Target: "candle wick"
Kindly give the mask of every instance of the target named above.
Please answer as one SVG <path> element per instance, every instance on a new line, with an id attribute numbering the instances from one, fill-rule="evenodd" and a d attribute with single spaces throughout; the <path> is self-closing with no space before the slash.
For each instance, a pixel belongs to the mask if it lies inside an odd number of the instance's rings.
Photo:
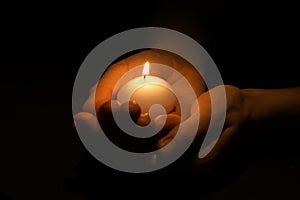
<path id="1" fill-rule="evenodd" d="M 144 80 L 146 77 L 146 75 L 144 75 Z"/>

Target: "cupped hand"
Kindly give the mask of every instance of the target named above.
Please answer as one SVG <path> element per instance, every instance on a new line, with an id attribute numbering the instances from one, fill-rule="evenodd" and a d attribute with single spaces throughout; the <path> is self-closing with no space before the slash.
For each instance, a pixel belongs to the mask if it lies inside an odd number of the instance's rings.
<path id="1" fill-rule="evenodd" d="M 163 130 L 151 139 L 145 139 L 146 144 L 137 139 L 124 134 L 118 127 L 113 118 L 112 111 L 121 114 L 124 112 L 129 112 L 133 120 L 138 124 L 142 126 L 149 124 L 149 116 L 145 115 L 141 115 L 141 108 L 134 102 L 129 102 L 129 110 L 127 104 L 122 105 L 116 100 L 112 100 L 112 94 L 116 84 L 123 75 L 131 69 L 137 66 L 142 65 L 147 61 L 151 63 L 159 63 L 171 67 L 181 74 L 190 84 L 196 95 L 198 96 L 206 90 L 205 84 L 201 76 L 195 68 L 189 63 L 178 55 L 166 51 L 155 49 L 146 50 L 124 59 L 109 67 L 103 76 L 93 89 L 91 89 L 91 94 L 83 106 L 83 112 L 78 114 L 74 117 L 77 126 L 90 126 L 92 130 L 95 123 L 91 123 L 91 121 L 99 121 L 101 126 L 108 137 L 116 144 L 126 149 L 126 143 L 131 143 L 130 146 L 134 146 L 136 148 L 130 148 L 127 150 L 136 151 L 142 151 L 153 150 L 157 148 L 157 141 L 166 133 L 171 130 L 180 123 L 181 119 L 180 117 L 181 113 L 178 104 L 172 113 L 168 113 L 166 117 L 166 122 L 164 125 Z M 173 78 L 171 73 L 166 79 L 172 85 L 180 84 L 181 79 L 174 77 Z M 96 110 L 97 116 L 92 116 L 91 112 L 92 108 Z M 155 121 L 159 122 L 162 116 L 158 116 Z M 93 98 L 95 103 L 93 105 Z M 150 147 L 145 149 L 146 146 Z"/>
<path id="2" fill-rule="evenodd" d="M 249 112 L 247 108 L 246 102 L 247 102 L 243 93 L 239 88 L 228 85 L 223 86 L 218 86 L 204 93 L 198 97 L 198 101 L 199 111 L 194 105 L 192 108 L 191 113 L 200 112 L 200 117 L 199 126 L 198 130 L 197 135 L 191 147 L 191 155 L 193 155 L 192 162 L 198 166 L 206 164 L 212 163 L 220 157 L 221 153 L 229 147 L 233 139 L 239 131 L 243 125 L 247 122 Z M 227 108 L 220 107 L 216 107 L 217 111 L 215 113 L 216 115 L 220 115 L 225 112 L 226 116 L 222 132 L 216 143 L 210 152 L 204 157 L 199 158 L 198 154 L 204 138 L 210 123 L 212 124 L 219 123 L 218 116 L 214 116 L 215 121 L 211 121 L 211 101 L 210 92 L 218 92 L 220 87 L 224 87 L 226 92 Z M 160 148 L 168 144 L 175 136 L 180 125 L 179 123 L 165 136 L 159 140 L 158 145 Z M 190 133 L 189 129 L 195 121 L 193 119 L 193 113 L 188 119 L 181 124 L 186 129 L 185 133 Z M 191 135 L 189 134 L 185 134 L 185 139 L 190 139 Z M 165 156 L 168 156 L 168 153 L 172 153 L 173 149 L 169 149 Z M 176 145 L 180 145 L 181 141 L 176 141 Z"/>

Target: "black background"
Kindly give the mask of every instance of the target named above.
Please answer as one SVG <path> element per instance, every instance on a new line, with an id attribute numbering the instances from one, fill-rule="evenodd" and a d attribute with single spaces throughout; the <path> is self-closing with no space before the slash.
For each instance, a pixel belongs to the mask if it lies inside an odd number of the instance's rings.
<path id="1" fill-rule="evenodd" d="M 174 29 L 186 34 L 198 41 L 209 53 L 216 63 L 226 84 L 230 84 L 243 88 L 277 88 L 299 86 L 298 70 L 299 22 L 299 7 L 290 2 L 258 2 L 222 1 L 213 0 L 211 1 L 184 1 L 156 2 L 152 1 L 99 3 L 95 5 L 80 4 L 58 5 L 18 5 L 2 6 L 4 11 L 1 15 L 1 64 L 0 95 L 2 107 L 1 112 L 0 169 L 0 194 L 13 199 L 51 199 L 55 198 L 72 199 L 82 199 L 83 195 L 67 191 L 63 187 L 66 178 L 72 175 L 85 150 L 72 125 L 71 95 L 74 79 L 82 61 L 93 48 L 105 39 L 117 33 L 133 28 L 148 26 L 156 26 Z M 300 185 L 300 164 L 299 153 L 291 153 L 270 157 L 252 164 L 232 183 L 226 185 L 202 199 L 247 199 L 279 198 L 296 199 L 300 197 L 297 191 Z"/>

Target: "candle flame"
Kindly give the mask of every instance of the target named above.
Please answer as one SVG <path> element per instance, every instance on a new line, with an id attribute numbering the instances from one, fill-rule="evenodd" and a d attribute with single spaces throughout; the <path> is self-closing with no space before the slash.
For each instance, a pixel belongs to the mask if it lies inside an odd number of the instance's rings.
<path id="1" fill-rule="evenodd" d="M 144 66 L 142 74 L 144 77 L 145 78 L 148 74 L 149 76 L 150 67 L 149 66 L 149 62 L 147 61 Z"/>

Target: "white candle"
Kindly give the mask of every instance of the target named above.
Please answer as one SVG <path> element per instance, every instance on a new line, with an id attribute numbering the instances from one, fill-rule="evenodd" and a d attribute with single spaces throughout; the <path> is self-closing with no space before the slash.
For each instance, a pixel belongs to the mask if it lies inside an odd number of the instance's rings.
<path id="1" fill-rule="evenodd" d="M 129 99 L 136 102 L 141 108 L 142 114 L 148 113 L 150 107 L 155 104 L 159 104 L 163 106 L 168 114 L 170 112 L 175 108 L 176 98 L 173 92 L 172 88 L 169 83 L 162 79 L 158 77 L 154 76 L 149 76 L 149 62 L 146 62 L 141 76 L 133 79 L 128 82 L 118 91 L 117 98 L 121 104 L 126 102 Z"/>

